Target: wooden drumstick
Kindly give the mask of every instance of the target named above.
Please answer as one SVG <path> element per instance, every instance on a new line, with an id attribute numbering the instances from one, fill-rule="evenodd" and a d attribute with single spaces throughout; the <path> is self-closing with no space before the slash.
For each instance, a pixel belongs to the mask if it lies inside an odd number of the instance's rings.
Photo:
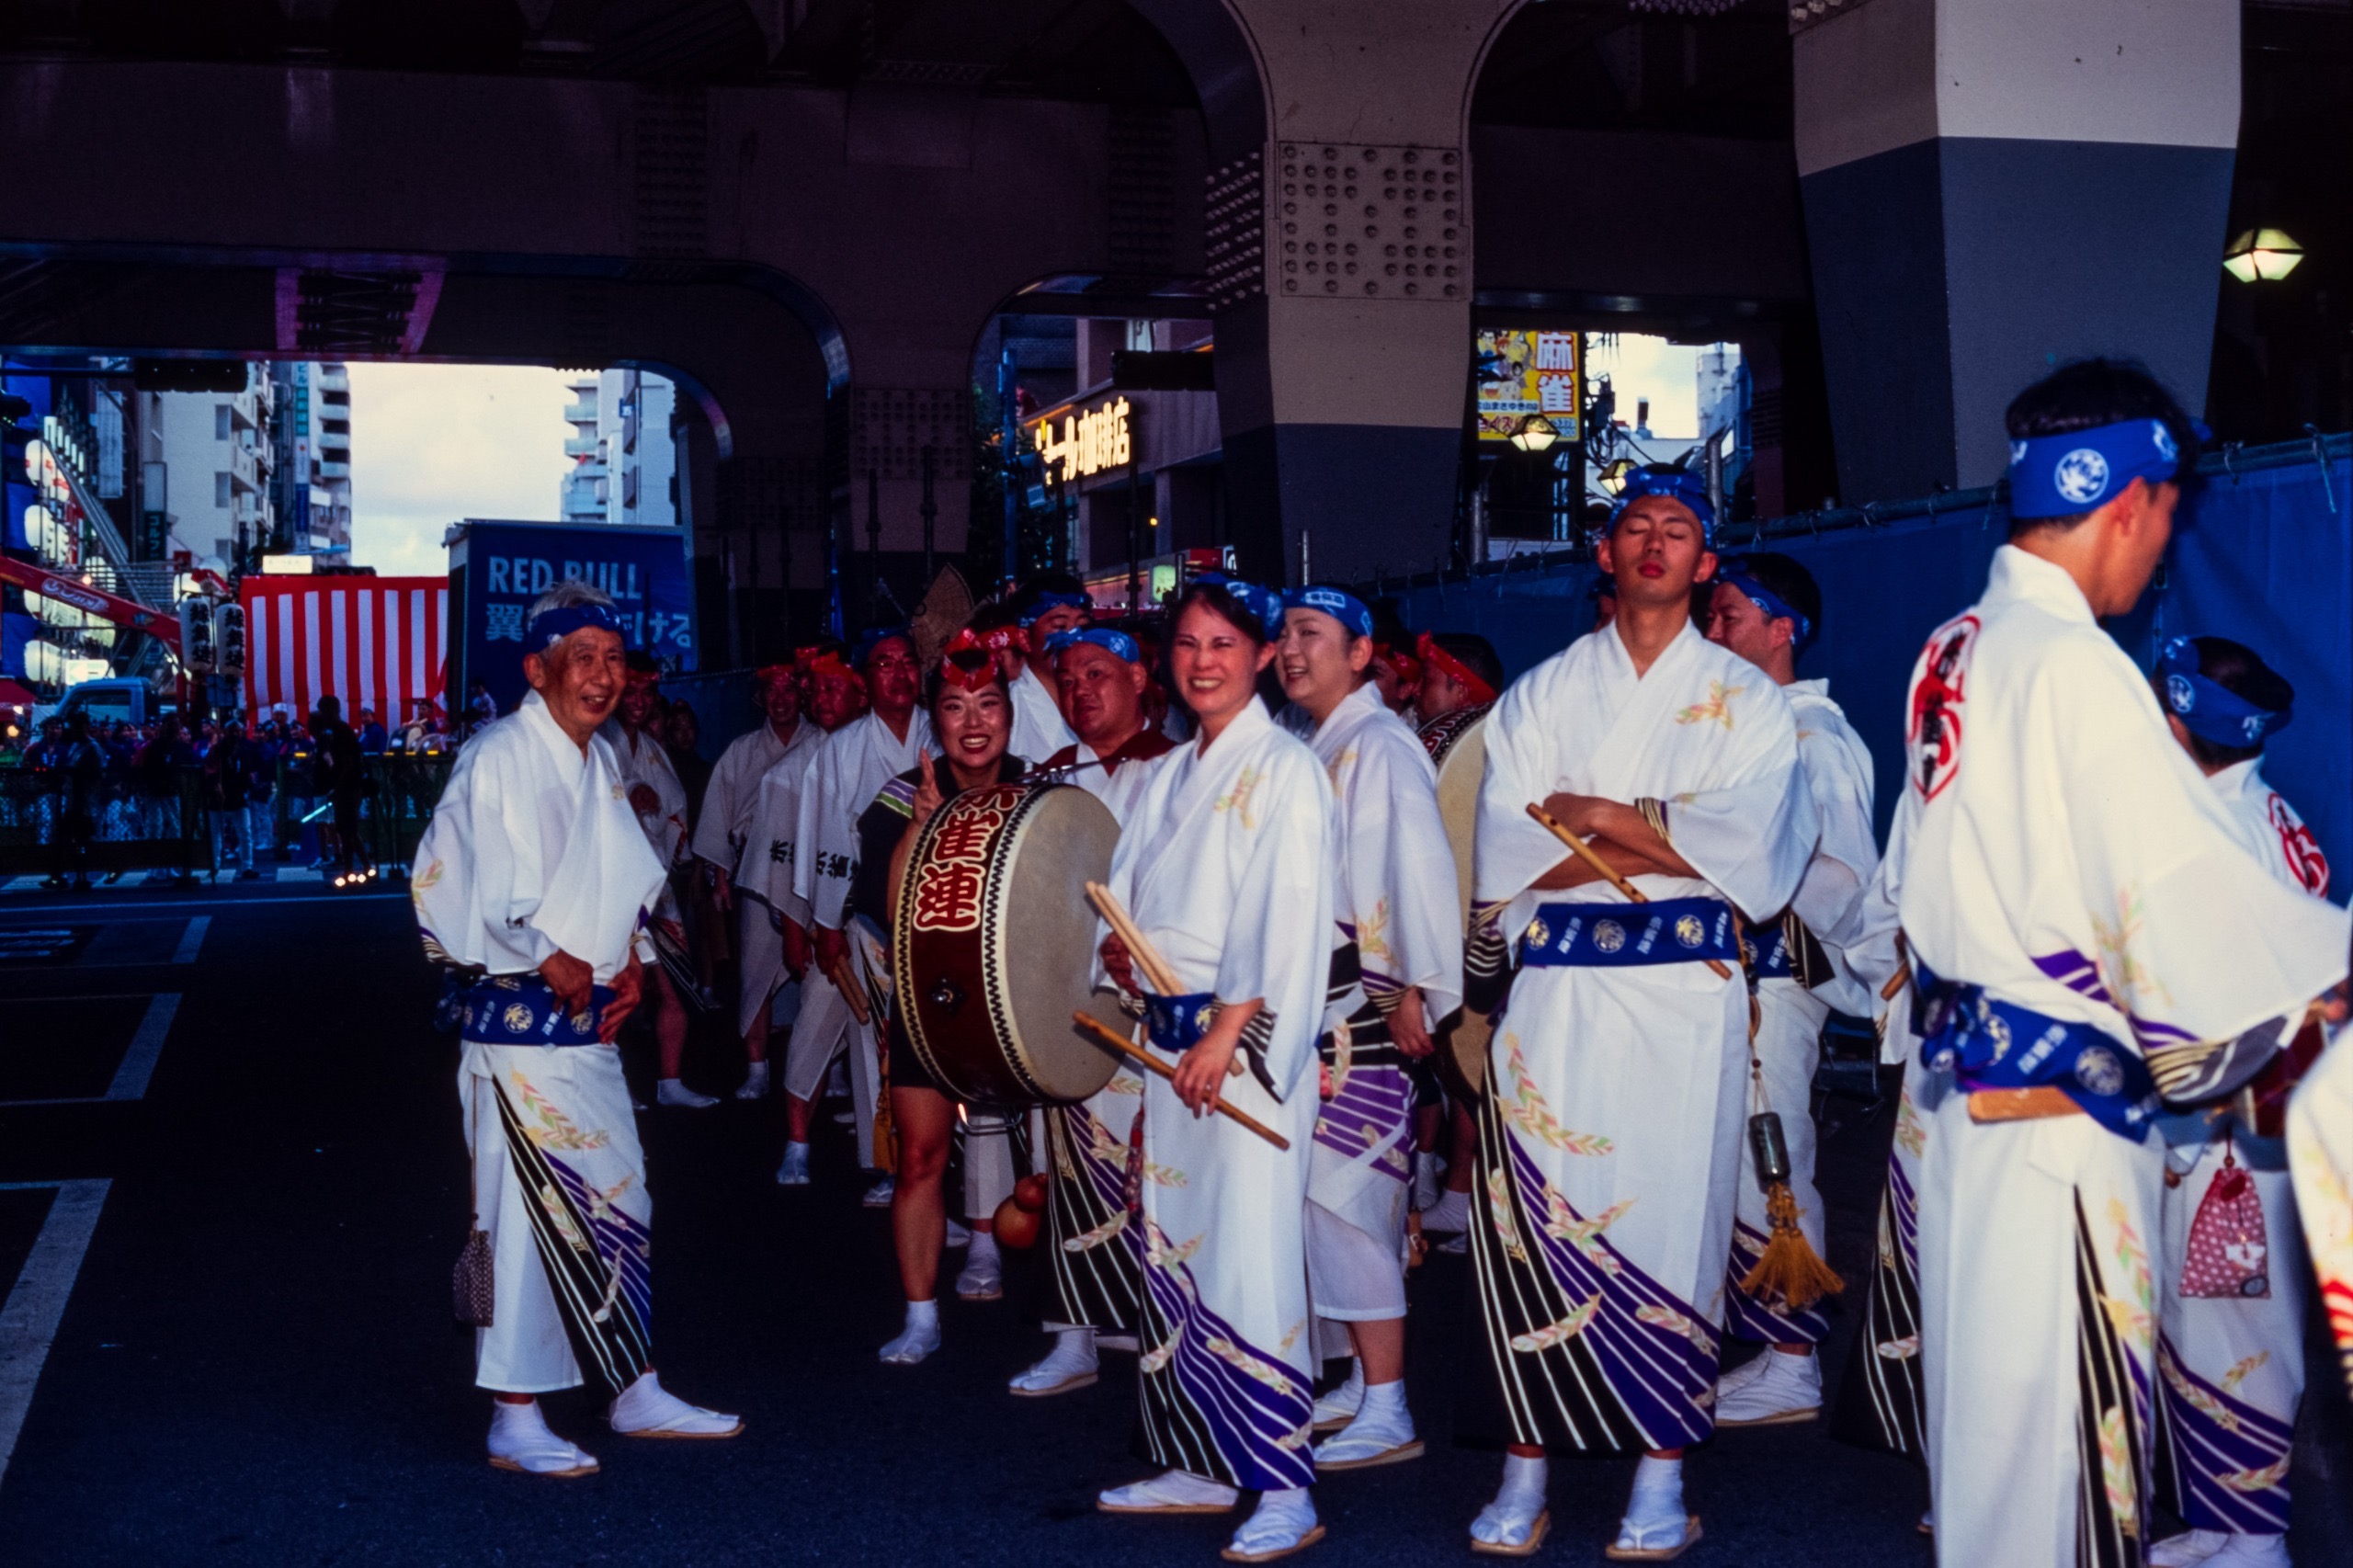
<path id="1" fill-rule="evenodd" d="M 1529 803 L 1527 808 L 1528 814 L 1552 834 L 1592 869 L 1608 881 L 1631 903 L 1649 903 L 1649 898 L 1612 867 L 1583 839 L 1562 824 L 1539 803 Z M 1731 970 L 1720 960 L 1709 958 L 1704 963 L 1720 978 L 1731 979 Z"/>
<path id="2" fill-rule="evenodd" d="M 1146 983 L 1159 994 L 1172 997 L 1182 994 L 1175 973 L 1144 936 L 1108 885 L 1090 881 L 1085 884 L 1088 898 L 1130 952 L 1137 968 L 1142 971 Z M 1228 1062 L 1228 1076 L 1241 1077 L 1245 1068 L 1238 1059 Z"/>
<path id="3" fill-rule="evenodd" d="M 859 1026 L 869 1026 L 871 1021 L 871 1011 L 866 997 L 864 985 L 855 973 L 854 965 L 846 952 L 836 964 L 826 968 L 826 977 L 843 995 Z"/>
<path id="4" fill-rule="evenodd" d="M 1175 1069 L 1085 1012 L 1074 1012 L 1074 1021 L 1099 1043 L 1125 1056 L 1150 1072 L 1173 1082 Z M 1219 1097 L 1211 1100 L 1211 1109 L 1226 1116 L 1280 1150 L 1288 1151 L 1291 1145 L 1286 1138 Z"/>

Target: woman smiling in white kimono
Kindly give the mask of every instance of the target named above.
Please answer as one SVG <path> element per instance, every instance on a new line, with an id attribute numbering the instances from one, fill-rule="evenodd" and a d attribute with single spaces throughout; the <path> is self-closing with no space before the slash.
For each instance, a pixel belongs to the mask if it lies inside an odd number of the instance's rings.
<path id="1" fill-rule="evenodd" d="M 1709 1436 L 1747 1092 L 1747 995 L 1734 971 L 1738 921 L 1772 915 L 1789 903 L 1817 835 L 1789 705 L 1774 683 L 1690 623 L 1690 591 L 1714 570 L 1702 525 L 1707 501 L 1668 475 L 1637 474 L 1599 559 L 1618 583 L 1618 618 L 1516 682 L 1489 717 L 1475 851 L 1472 973 L 1492 972 L 1498 941 L 1518 942 L 1524 965 L 1491 1044 L 1472 1248 L 1490 1368 L 1470 1388 L 1465 1431 L 1510 1445 L 1503 1491 L 1472 1526 L 1473 1550 L 1515 1556 L 1533 1551 L 1544 1535 L 1545 1449 L 1645 1452 L 1611 1559 L 1660 1561 L 1679 1554 L 1700 1532 L 1681 1504 L 1680 1449 Z M 1535 801 L 1585 837 L 1652 903 L 1635 909 L 1526 814 Z"/>
<path id="2" fill-rule="evenodd" d="M 1176 1078 L 1149 1080 L 1139 1165 L 1145 1292 L 1141 1338 L 1141 1453 L 1165 1472 L 1100 1495 L 1105 1512 L 1143 1514 L 1225 1513 L 1245 1488 L 1264 1495 L 1224 1554 L 1230 1561 L 1266 1562 L 1322 1538 L 1310 1494 L 1313 1368 L 1302 1233 L 1311 1136 L 1317 1115 L 1316 1050 L 1330 951 L 1333 814 L 1325 776 L 1311 751 L 1276 727 L 1255 694 L 1254 679 L 1271 659 L 1264 627 L 1280 609 L 1264 589 L 1196 584 L 1180 605 L 1171 653 L 1174 676 L 1200 724 L 1200 738 L 1161 760 L 1119 840 L 1110 886 L 1186 990 L 1176 998 L 1151 998 L 1151 1049 L 1176 1062 Z M 1290 1141 L 1284 1152 L 1206 1108 L 1221 1094 Z M 1107 942 L 1106 969 L 1133 990 L 1125 950 Z M 1249 1071 L 1228 1078 L 1239 1052 Z"/>

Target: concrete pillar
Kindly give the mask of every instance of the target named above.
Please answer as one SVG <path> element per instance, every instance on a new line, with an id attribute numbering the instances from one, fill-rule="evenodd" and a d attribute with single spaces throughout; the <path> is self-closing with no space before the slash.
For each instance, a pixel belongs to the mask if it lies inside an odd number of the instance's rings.
<path id="1" fill-rule="evenodd" d="M 1472 337 L 1471 170 L 1466 153 L 1468 105 L 1484 49 L 1518 0 L 1227 0 L 1225 9 L 1258 76 L 1263 94 L 1204 91 L 1211 145 L 1208 266 L 1216 325 L 1220 415 L 1233 537 L 1245 571 L 1279 583 L 1298 580 L 1301 535 L 1309 537 L 1313 575 L 1343 580 L 1430 567 L 1447 561 L 1465 412 Z M 1231 84 L 1237 73 L 1202 57 L 1204 45 L 1164 21 L 1198 80 Z"/>
<path id="2" fill-rule="evenodd" d="M 2234 0 L 1852 0 L 1795 27 L 1796 144 L 1844 502 L 1894 499 L 1993 482 L 2006 461 L 2000 413 L 2022 386 L 2065 359 L 2097 354 L 2139 358 L 2193 410 L 2203 403 L 2240 109 L 2239 5 Z"/>

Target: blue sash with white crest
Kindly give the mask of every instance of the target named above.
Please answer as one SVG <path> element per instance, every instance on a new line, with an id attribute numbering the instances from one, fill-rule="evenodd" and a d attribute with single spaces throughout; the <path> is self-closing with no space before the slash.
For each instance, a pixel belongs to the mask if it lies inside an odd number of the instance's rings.
<path id="1" fill-rule="evenodd" d="M 1520 938 L 1522 964 L 1528 967 L 1635 967 L 1708 960 L 1738 963 L 1737 919 L 1728 903 L 1710 897 L 1690 897 L 1640 904 L 1618 903 L 1547 903 L 1540 904 Z"/>

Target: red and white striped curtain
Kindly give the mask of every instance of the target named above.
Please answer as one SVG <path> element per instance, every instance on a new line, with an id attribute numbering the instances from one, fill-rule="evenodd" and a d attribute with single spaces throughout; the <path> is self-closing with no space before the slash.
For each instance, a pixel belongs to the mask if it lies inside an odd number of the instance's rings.
<path id="1" fill-rule="evenodd" d="M 279 704 L 305 717 L 323 695 L 336 695 L 348 722 L 369 708 L 389 727 L 407 722 L 428 699 L 447 710 L 444 687 L 449 585 L 446 577 L 407 578 L 246 576 L 240 586 L 247 621 L 246 705 L 249 717 L 259 718 Z"/>

